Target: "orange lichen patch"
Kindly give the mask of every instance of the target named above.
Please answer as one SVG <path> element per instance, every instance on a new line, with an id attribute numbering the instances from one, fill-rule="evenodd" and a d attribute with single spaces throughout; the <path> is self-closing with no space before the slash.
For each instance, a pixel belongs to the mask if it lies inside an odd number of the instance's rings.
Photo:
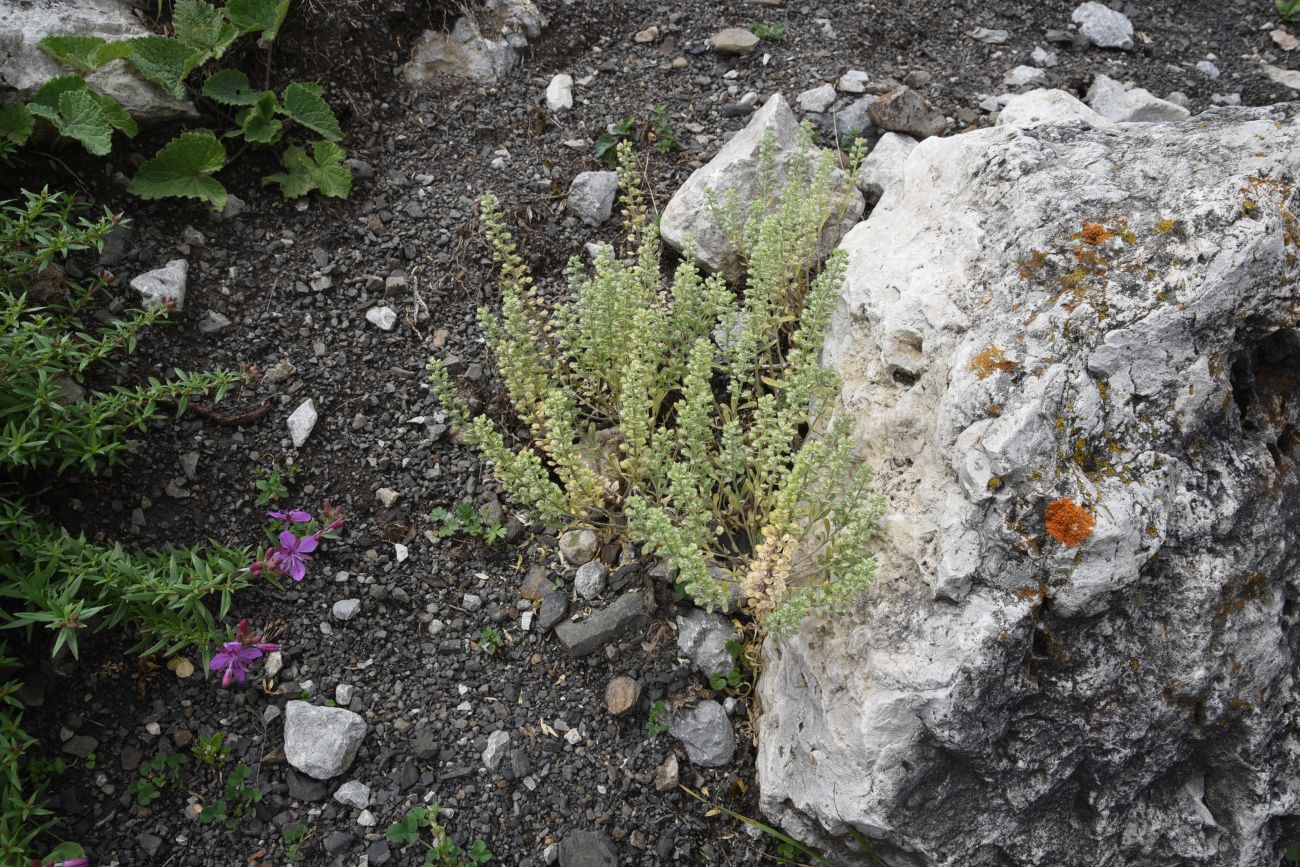
<path id="1" fill-rule="evenodd" d="M 1020 367 L 1019 363 L 1006 358 L 1002 349 L 994 345 L 974 356 L 969 363 L 969 369 L 977 374 L 978 379 L 983 380 L 990 376 L 996 371 L 1008 372 Z"/>
<path id="2" fill-rule="evenodd" d="M 1067 548 L 1075 548 L 1092 536 L 1095 525 L 1095 517 L 1070 498 L 1060 498 L 1047 505 L 1045 512 L 1045 526 L 1049 535 Z"/>
<path id="3" fill-rule="evenodd" d="M 1113 232 L 1109 230 L 1102 224 L 1085 222 L 1083 225 L 1082 231 L 1071 236 L 1076 239 L 1082 239 L 1085 243 L 1092 244 L 1099 244 L 1108 240 L 1114 236 Z"/>
<path id="4" fill-rule="evenodd" d="M 1040 271 L 1048 261 L 1048 254 L 1041 250 L 1033 249 L 1027 259 L 1023 259 L 1018 262 L 1018 272 L 1021 280 L 1029 280 L 1038 278 Z"/>

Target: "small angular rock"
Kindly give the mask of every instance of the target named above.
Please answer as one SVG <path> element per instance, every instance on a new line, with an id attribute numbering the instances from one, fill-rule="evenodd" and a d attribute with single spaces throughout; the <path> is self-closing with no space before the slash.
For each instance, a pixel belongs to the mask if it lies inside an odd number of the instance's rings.
<path id="1" fill-rule="evenodd" d="M 547 87 L 545 97 L 548 110 L 556 112 L 572 109 L 574 103 L 572 94 L 573 78 L 565 73 L 558 73 L 552 78 Z"/>
<path id="2" fill-rule="evenodd" d="M 187 285 L 188 263 L 185 259 L 170 260 L 164 267 L 140 275 L 131 280 L 130 287 L 139 293 L 147 306 L 157 306 L 170 303 L 173 308 L 178 311 L 183 310 Z"/>
<path id="3" fill-rule="evenodd" d="M 597 650 L 647 621 L 654 611 L 653 600 L 644 590 L 629 591 L 607 606 L 594 612 L 588 617 L 579 621 L 565 620 L 555 627 L 556 635 L 569 652 L 575 656 L 584 656 Z"/>
<path id="4" fill-rule="evenodd" d="M 1080 33 L 1087 38 L 1089 42 L 1098 47 L 1130 50 L 1134 48 L 1133 35 L 1134 31 L 1131 21 L 1123 14 L 1093 0 L 1089 0 L 1074 9 L 1070 19 L 1079 26 Z"/>
<path id="5" fill-rule="evenodd" d="M 940 135 L 947 129 L 947 122 L 942 113 L 935 109 L 919 94 L 909 88 L 903 87 L 895 90 L 872 103 L 868 111 L 872 124 L 880 129 L 907 134 L 919 139 Z"/>
<path id="6" fill-rule="evenodd" d="M 560 536 L 558 541 L 560 554 L 566 562 L 574 566 L 579 566 L 590 561 L 595 557 L 598 550 L 598 541 L 594 531 L 587 529 L 567 531 Z"/>
<path id="7" fill-rule="evenodd" d="M 284 751 L 287 762 L 296 769 L 319 780 L 329 779 L 342 773 L 350 766 L 367 731 L 366 723 L 362 717 L 346 709 L 314 706 L 304 701 L 296 700 L 287 703 L 285 710 L 284 735 Z"/>
<path id="8" fill-rule="evenodd" d="M 722 705 L 712 700 L 704 700 L 694 707 L 674 714 L 669 726 L 669 733 L 683 744 L 692 763 L 700 767 L 719 767 L 730 761 L 734 754 L 736 745 L 735 733 Z"/>
<path id="9" fill-rule="evenodd" d="M 611 171 L 587 171 L 577 175 L 570 186 L 566 202 L 566 208 L 585 223 L 594 227 L 601 225 L 610 217 L 616 197 L 618 186 L 618 174 Z"/>
<path id="10" fill-rule="evenodd" d="M 301 403 L 289 417 L 287 423 L 293 445 L 297 448 L 301 448 L 305 444 L 317 421 L 318 416 L 313 400 L 307 399 Z"/>
<path id="11" fill-rule="evenodd" d="M 335 790 L 333 797 L 336 802 L 361 810 L 369 806 L 370 794 L 370 787 L 356 780 L 352 780 L 344 783 Z"/>
<path id="12" fill-rule="evenodd" d="M 605 701 L 607 709 L 612 716 L 621 716 L 634 708 L 640 699 L 642 689 L 640 683 L 633 678 L 626 676 L 619 676 L 610 680 L 605 690 Z"/>
<path id="13" fill-rule="evenodd" d="M 747 28 L 731 27 L 718 32 L 712 39 L 712 45 L 715 51 L 721 54 L 740 55 L 753 53 L 761 40 Z"/>
<path id="14" fill-rule="evenodd" d="M 600 596 L 605 590 L 608 573 L 607 567 L 602 563 L 596 560 L 592 560 L 578 568 L 574 583 L 575 590 L 585 600 L 593 600 Z"/>

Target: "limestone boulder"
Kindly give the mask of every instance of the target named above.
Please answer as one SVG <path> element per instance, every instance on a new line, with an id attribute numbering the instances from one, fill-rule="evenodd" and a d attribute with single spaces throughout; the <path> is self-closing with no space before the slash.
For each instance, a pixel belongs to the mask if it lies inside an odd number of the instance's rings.
<path id="1" fill-rule="evenodd" d="M 798 161 L 801 134 L 798 120 L 782 95 L 776 93 L 756 112 L 748 125 L 734 135 L 705 166 L 695 171 L 669 201 L 662 214 L 660 228 L 663 240 L 678 251 L 689 252 L 705 270 L 721 273 L 728 280 L 737 280 L 744 271 L 740 253 L 725 228 L 722 211 L 732 201 L 736 214 L 745 215 L 760 192 L 760 153 L 765 136 L 772 134 L 775 146 L 776 184 L 781 189 L 791 178 L 792 166 L 803 164 L 812 176 L 819 152 L 814 146 L 803 162 Z M 828 256 L 845 232 L 862 218 L 865 202 L 846 173 L 837 168 L 832 175 L 833 214 L 821 234 L 822 253 Z"/>
<path id="2" fill-rule="evenodd" d="M 1300 664 L 1300 361 L 1300 104 L 1214 109 L 1183 123 L 1093 126 L 1083 123 L 1008 125 L 920 143 L 873 213 L 842 241 L 851 259 L 823 357 L 843 377 L 842 404 L 889 507 L 876 548 L 881 577 L 855 608 L 766 646 L 757 765 L 762 811 L 779 826 L 834 853 L 836 863 L 866 864 L 848 829 L 867 836 L 893 867 L 1064 867 L 1179 864 L 1183 867 L 1253 867 L 1280 863 L 1281 849 L 1300 835 L 1300 791 L 1294 722 Z"/>

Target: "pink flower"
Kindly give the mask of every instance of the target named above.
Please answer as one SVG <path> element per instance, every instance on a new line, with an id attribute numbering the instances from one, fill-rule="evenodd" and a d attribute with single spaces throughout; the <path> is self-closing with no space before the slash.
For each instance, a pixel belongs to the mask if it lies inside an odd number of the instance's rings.
<path id="1" fill-rule="evenodd" d="M 270 550 L 269 558 L 271 565 L 281 574 L 287 574 L 295 581 L 303 580 L 306 573 L 306 563 L 311 560 L 310 554 L 318 548 L 319 538 L 315 535 L 298 538 L 291 530 L 284 530 L 279 535 L 280 546 Z"/>
<path id="2" fill-rule="evenodd" d="M 248 665 L 264 655 L 262 649 L 256 646 L 247 646 L 239 641 L 231 641 L 223 644 L 223 650 L 214 655 L 210 663 L 210 670 L 215 671 L 224 670 L 222 681 L 222 688 L 228 688 L 233 679 L 243 683 L 246 678 L 246 672 Z"/>

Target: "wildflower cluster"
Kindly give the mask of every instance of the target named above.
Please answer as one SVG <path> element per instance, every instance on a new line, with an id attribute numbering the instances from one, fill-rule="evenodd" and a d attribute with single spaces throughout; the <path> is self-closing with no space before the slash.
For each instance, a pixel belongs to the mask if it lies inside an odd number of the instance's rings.
<path id="1" fill-rule="evenodd" d="M 845 272 L 844 254 L 835 254 L 818 270 L 820 233 L 841 204 L 833 193 L 831 154 L 814 162 L 806 130 L 800 154 L 785 165 L 790 182 L 778 189 L 774 139 L 769 136 L 762 147 L 760 197 L 748 211 L 727 200 L 717 205 L 719 218 L 742 255 L 747 277 L 737 293 L 719 275 L 703 276 L 688 257 L 663 281 L 657 228 L 649 215 L 629 143 L 619 145 L 620 179 L 627 237 L 621 259 L 609 245 L 598 248 L 590 273 L 575 257 L 567 267 L 572 301 L 551 303 L 538 293 L 491 195 L 482 200 L 482 220 L 502 276 L 501 314 L 483 308 L 479 318 L 516 413 L 528 433 L 522 448 L 513 448 L 490 419 L 473 416 L 438 360 L 428 365 L 438 397 L 467 440 L 479 448 L 510 495 L 551 524 L 581 524 L 625 533 L 677 569 L 681 588 L 706 607 L 719 607 L 740 596 L 771 633 L 789 634 L 808 613 L 847 606 L 875 575 L 867 541 L 880 512 L 880 500 L 867 489 L 869 474 L 857 468 L 847 421 L 827 421 L 840 385 L 834 373 L 817 365 L 827 321 Z"/>
<path id="2" fill-rule="evenodd" d="M 248 566 L 246 571 L 256 575 L 265 575 L 280 578 L 287 577 L 298 583 L 306 577 L 307 566 L 322 539 L 336 539 L 344 521 L 339 509 L 326 500 L 322 504 L 320 520 L 304 510 L 268 511 L 267 515 L 276 522 L 268 532 L 272 545 L 266 549 L 261 559 Z"/>

